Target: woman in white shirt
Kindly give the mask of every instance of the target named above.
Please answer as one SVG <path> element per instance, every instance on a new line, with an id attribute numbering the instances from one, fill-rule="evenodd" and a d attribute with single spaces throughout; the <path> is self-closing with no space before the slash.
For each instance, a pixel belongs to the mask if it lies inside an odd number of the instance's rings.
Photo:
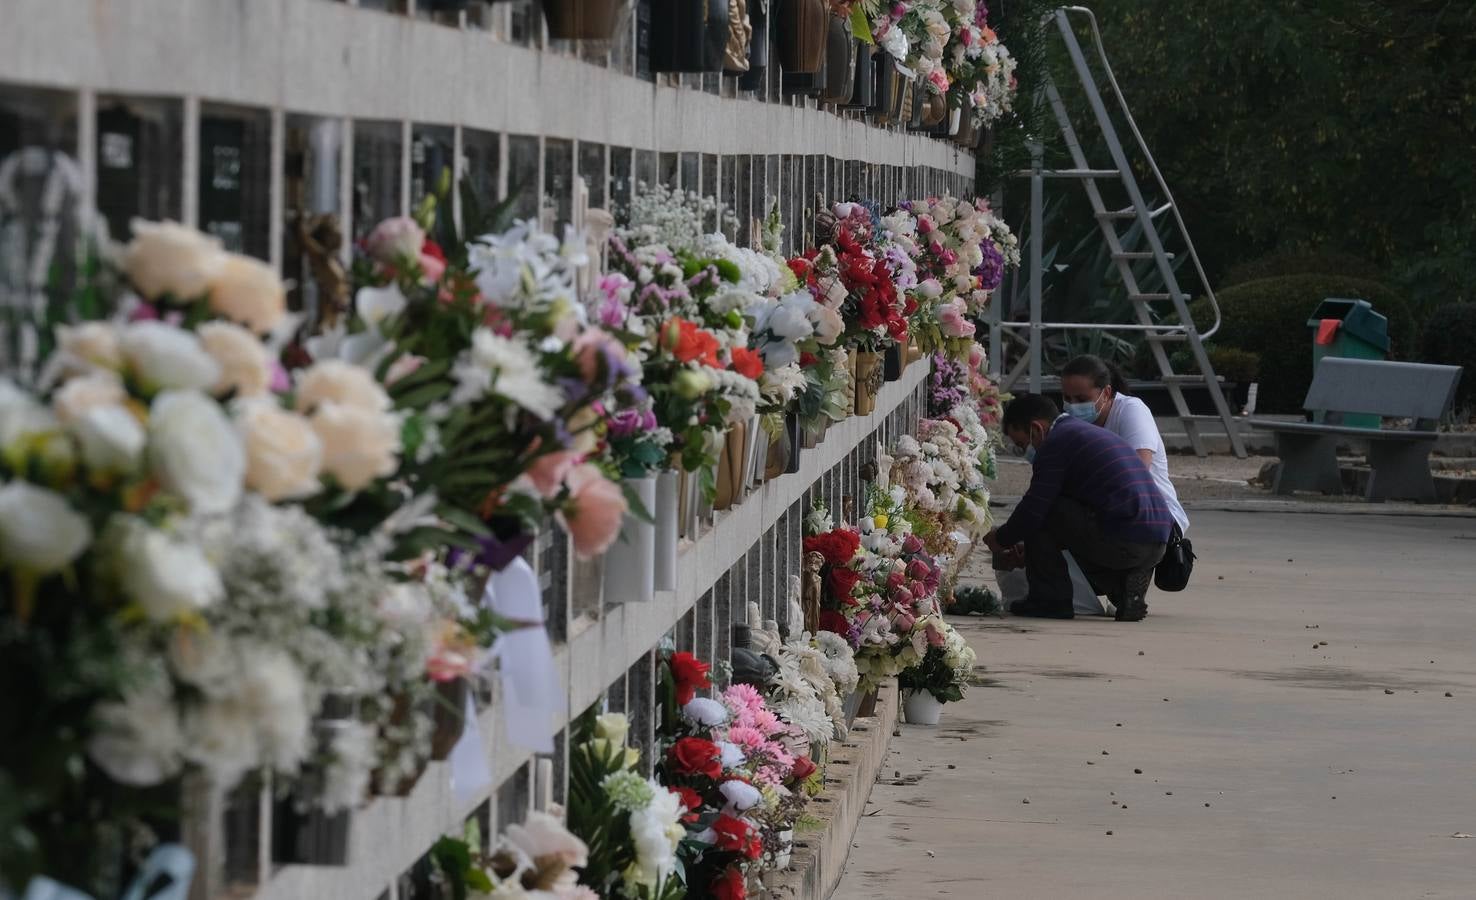
<path id="1" fill-rule="evenodd" d="M 1189 522 L 1169 475 L 1164 444 L 1151 412 L 1143 401 L 1128 394 L 1126 380 L 1116 366 L 1092 355 L 1083 355 L 1072 359 L 1061 371 L 1061 385 L 1065 410 L 1068 414 L 1103 427 L 1125 439 L 1138 453 L 1150 471 L 1182 535 L 1188 534 Z"/>

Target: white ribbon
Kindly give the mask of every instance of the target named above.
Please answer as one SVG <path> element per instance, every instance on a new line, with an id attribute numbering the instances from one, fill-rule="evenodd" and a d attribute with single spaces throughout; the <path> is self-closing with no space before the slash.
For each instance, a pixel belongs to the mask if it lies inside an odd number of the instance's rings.
<path id="1" fill-rule="evenodd" d="M 545 629 L 541 627 L 524 627 L 501 633 L 491 649 L 490 656 L 500 661 L 504 722 L 511 742 L 525 749 L 540 753 L 552 753 L 557 722 L 562 720 L 567 701 L 554 662 L 552 648 Z M 508 566 L 490 577 L 483 600 L 498 616 L 518 622 L 544 622 L 544 616 L 541 592 L 536 575 L 524 559 L 517 558 Z"/>

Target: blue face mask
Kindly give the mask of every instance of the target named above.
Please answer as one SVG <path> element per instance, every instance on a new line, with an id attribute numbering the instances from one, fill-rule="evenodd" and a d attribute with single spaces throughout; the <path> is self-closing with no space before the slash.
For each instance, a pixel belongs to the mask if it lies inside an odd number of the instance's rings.
<path id="1" fill-rule="evenodd" d="M 1095 401 L 1086 401 L 1078 403 L 1065 403 L 1065 413 L 1075 418 L 1088 422 L 1095 422 L 1099 415 Z"/>

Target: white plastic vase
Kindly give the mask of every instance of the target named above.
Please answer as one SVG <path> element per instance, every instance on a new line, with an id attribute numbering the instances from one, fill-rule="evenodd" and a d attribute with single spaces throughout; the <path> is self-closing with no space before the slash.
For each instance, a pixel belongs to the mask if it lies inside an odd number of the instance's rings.
<path id="1" fill-rule="evenodd" d="M 792 856 L 794 837 L 794 830 L 791 828 L 780 831 L 777 836 L 783 849 L 777 852 L 774 857 L 774 870 L 783 871 L 789 867 Z"/>
<path id="2" fill-rule="evenodd" d="M 604 595 L 606 603 L 650 602 L 655 589 L 657 541 L 657 526 L 642 520 L 632 513 L 627 513 L 622 524 L 621 535 L 605 554 L 604 579 Z M 646 511 L 654 516 L 657 496 L 657 476 L 625 480 L 628 490 L 637 497 Z"/>
<path id="3" fill-rule="evenodd" d="M 680 529 L 679 497 L 681 485 L 681 475 L 673 470 L 665 470 L 655 477 L 654 503 L 650 508 L 655 522 L 653 534 L 653 581 L 655 590 L 671 591 L 676 589 L 677 551 Z"/>
<path id="4" fill-rule="evenodd" d="M 904 695 L 904 714 L 908 724 L 932 726 L 938 724 L 944 705 L 934 697 L 931 692 L 924 690 L 907 690 Z"/>

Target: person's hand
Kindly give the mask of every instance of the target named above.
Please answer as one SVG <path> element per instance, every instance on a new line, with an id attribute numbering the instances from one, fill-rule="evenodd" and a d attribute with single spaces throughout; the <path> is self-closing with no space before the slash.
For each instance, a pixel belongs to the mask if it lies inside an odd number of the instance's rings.
<path id="1" fill-rule="evenodd" d="M 1025 561 L 1023 544 L 1019 544 L 1013 547 L 1006 548 L 1002 547 L 993 554 L 994 568 L 1001 571 L 1009 571 L 1021 568 L 1025 565 Z"/>

